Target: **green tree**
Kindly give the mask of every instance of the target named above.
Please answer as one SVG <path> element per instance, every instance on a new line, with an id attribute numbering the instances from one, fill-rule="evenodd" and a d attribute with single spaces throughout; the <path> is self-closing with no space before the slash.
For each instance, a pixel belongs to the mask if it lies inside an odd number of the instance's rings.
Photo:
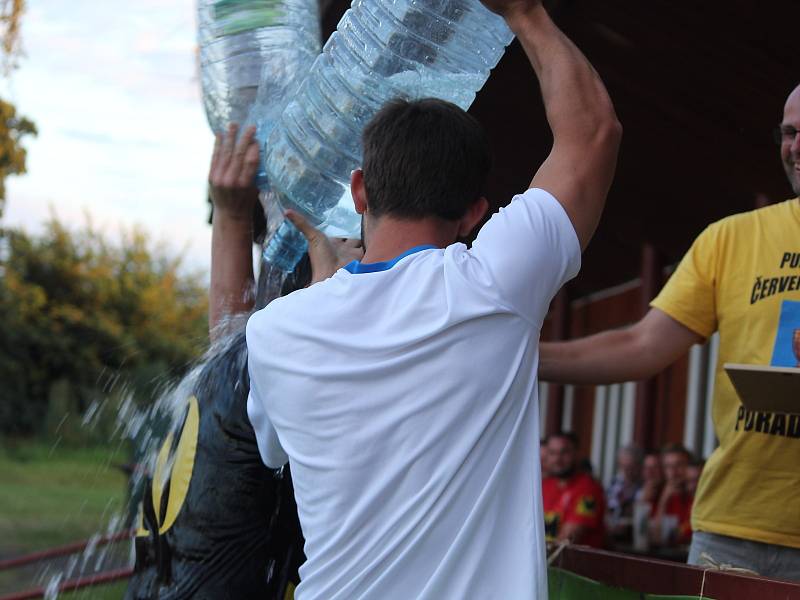
<path id="1" fill-rule="evenodd" d="M 33 122 L 18 114 L 14 105 L 0 98 L 0 217 L 2 217 L 5 201 L 5 179 L 10 175 L 18 175 L 26 172 L 26 151 L 21 143 L 24 136 L 38 134 Z M 20 25 L 25 6 L 24 0 L 0 0 L 0 70 L 7 78 L 17 66 L 17 60 L 21 54 L 20 35 Z"/>
<path id="2" fill-rule="evenodd" d="M 33 122 L 24 117 L 20 117 L 17 113 L 15 106 L 0 99 L 0 217 L 2 217 L 6 197 L 5 180 L 9 175 L 18 175 L 26 172 L 26 150 L 21 143 L 24 135 L 36 135 L 37 131 Z"/>
<path id="3" fill-rule="evenodd" d="M 25 0 L 0 0 L 0 48 L 2 51 L 2 70 L 3 74 L 8 75 L 17 65 L 17 58 L 22 54 L 20 32 L 21 19 L 25 9 Z"/>
<path id="4" fill-rule="evenodd" d="M 142 231 L 130 230 L 113 244 L 89 224 L 74 232 L 52 218 L 42 236 L 33 236 L 17 229 L 4 231 L 0 281 L 0 382 L 0 432 L 25 436 L 41 432 L 48 404 L 58 401 L 80 415 L 92 401 L 109 393 L 110 382 L 127 385 L 140 403 L 149 401 L 165 378 L 180 376 L 207 346 L 207 294 L 202 276 L 184 273 L 180 258 L 169 257 L 164 249 L 152 243 Z"/>

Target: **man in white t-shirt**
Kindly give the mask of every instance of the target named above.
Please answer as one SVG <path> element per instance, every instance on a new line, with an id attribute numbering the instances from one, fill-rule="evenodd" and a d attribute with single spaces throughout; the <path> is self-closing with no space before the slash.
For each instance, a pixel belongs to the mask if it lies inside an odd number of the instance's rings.
<path id="1" fill-rule="evenodd" d="M 455 241 L 469 233 L 484 216 L 488 203 L 482 195 L 490 160 L 485 136 L 477 121 L 453 105 L 436 100 L 392 102 L 382 109 L 364 131 L 364 168 L 353 173 L 351 184 L 356 209 L 363 217 L 365 256 L 321 282 L 277 300 L 251 317 L 247 327 L 251 388 L 248 409 L 264 462 L 273 467 L 290 461 L 307 558 L 295 596 L 301 600 L 500 598 L 504 600 L 546 598 L 546 571 L 539 469 L 536 378 L 539 333 L 551 298 L 579 269 L 581 253 L 596 227 L 613 175 L 621 131 L 605 88 L 587 60 L 554 25 L 538 0 L 486 0 L 487 6 L 504 17 L 526 51 L 537 74 L 554 140 L 552 152 L 534 176 L 530 189 L 485 223 L 471 249 Z"/>

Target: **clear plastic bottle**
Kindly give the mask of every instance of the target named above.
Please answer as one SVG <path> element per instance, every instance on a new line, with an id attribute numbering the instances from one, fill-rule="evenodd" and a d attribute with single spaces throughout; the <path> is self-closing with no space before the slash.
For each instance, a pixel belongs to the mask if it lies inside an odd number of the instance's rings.
<path id="1" fill-rule="evenodd" d="M 263 141 L 288 100 L 294 93 L 320 50 L 320 35 L 318 5 L 316 0 L 198 0 L 198 40 L 203 100 L 210 128 L 216 133 L 223 132 L 232 121 L 242 125 L 257 124 L 259 138 Z"/>
<path id="2" fill-rule="evenodd" d="M 353 210 L 349 187 L 350 172 L 361 165 L 361 134 L 365 125 L 385 102 L 396 97 L 409 99 L 436 97 L 453 102 L 466 110 L 513 38 L 503 19 L 492 13 L 477 0 L 354 0 L 351 9 L 346 12 L 296 95 L 283 112 L 264 149 L 267 174 L 282 206 L 300 211 L 314 224 L 335 235 L 357 235 L 360 221 Z M 291 270 L 305 250 L 302 238 L 288 221 L 283 221 L 265 247 L 265 259 L 286 271 Z"/>

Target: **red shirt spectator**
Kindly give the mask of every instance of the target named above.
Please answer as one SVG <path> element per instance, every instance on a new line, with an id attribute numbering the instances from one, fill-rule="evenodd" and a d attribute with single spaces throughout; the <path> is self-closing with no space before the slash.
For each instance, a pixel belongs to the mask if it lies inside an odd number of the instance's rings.
<path id="1" fill-rule="evenodd" d="M 671 495 L 666 501 L 663 516 L 671 516 L 677 518 L 677 523 L 672 540 L 674 544 L 681 545 L 690 544 L 692 533 L 690 518 L 693 501 L 693 496 L 687 493 L 677 493 Z"/>
<path id="2" fill-rule="evenodd" d="M 545 519 L 545 531 L 548 541 L 565 539 L 575 543 L 599 547 L 604 546 L 605 530 L 604 524 L 605 500 L 603 488 L 591 475 L 576 469 L 575 451 L 577 444 L 573 434 L 560 434 L 549 437 L 547 445 L 550 465 L 553 475 L 543 480 L 543 504 Z"/>
<path id="3" fill-rule="evenodd" d="M 661 460 L 665 478 L 665 482 L 653 515 L 652 529 L 651 533 L 655 543 L 664 546 L 684 545 L 690 542 L 692 533 L 690 519 L 693 495 L 687 490 L 686 471 L 690 458 L 689 451 L 679 444 L 671 444 L 662 449 Z"/>

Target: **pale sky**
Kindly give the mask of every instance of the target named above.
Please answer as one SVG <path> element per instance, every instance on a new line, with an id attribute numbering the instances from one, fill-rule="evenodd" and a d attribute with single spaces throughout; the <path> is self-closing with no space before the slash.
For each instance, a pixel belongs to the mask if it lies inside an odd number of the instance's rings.
<path id="1" fill-rule="evenodd" d="M 140 0 L 132 3 L 119 0 L 29 0 L 22 26 L 23 57 L 9 81 L 0 82 L 0 96 L 15 103 L 19 112 L 37 123 L 39 137 L 26 139 L 28 174 L 8 177 L 4 226 L 20 226 L 35 233 L 48 217 L 51 205 L 62 222 L 81 225 L 88 211 L 94 224 L 113 236 L 119 227 L 137 224 L 168 245 L 174 255 L 185 250 L 186 266 L 208 271 L 210 228 L 207 224 L 206 179 L 213 139 L 203 113 L 195 64 L 195 0 Z"/>

